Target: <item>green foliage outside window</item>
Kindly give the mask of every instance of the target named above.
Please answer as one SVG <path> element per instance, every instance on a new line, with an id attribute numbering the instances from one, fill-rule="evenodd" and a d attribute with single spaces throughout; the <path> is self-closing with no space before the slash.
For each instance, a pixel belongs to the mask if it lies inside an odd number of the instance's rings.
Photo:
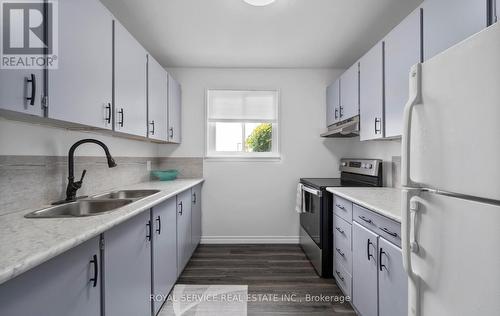
<path id="1" fill-rule="evenodd" d="M 262 123 L 256 127 L 246 140 L 246 144 L 249 151 L 258 152 L 270 152 L 272 148 L 272 124 L 268 123 Z"/>

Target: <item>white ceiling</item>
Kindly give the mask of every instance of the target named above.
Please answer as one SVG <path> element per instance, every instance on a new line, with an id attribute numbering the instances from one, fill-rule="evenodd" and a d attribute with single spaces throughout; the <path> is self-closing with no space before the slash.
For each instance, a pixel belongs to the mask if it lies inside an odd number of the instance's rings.
<path id="1" fill-rule="evenodd" d="M 311 68 L 322 67 L 346 68 L 356 60 L 422 2 L 422 0 L 279 0 L 266 7 L 253 7 L 240 0 L 101 0 L 154 57 L 165 67 L 271 67 Z"/>

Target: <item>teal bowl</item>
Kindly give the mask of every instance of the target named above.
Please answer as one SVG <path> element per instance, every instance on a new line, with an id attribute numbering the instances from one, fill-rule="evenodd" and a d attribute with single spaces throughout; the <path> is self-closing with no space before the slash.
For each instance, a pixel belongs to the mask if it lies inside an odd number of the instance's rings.
<path id="1" fill-rule="evenodd" d="M 178 174 L 178 171 L 176 170 L 161 170 L 157 171 L 151 171 L 152 176 L 160 180 L 161 181 L 171 181 L 176 179 Z"/>

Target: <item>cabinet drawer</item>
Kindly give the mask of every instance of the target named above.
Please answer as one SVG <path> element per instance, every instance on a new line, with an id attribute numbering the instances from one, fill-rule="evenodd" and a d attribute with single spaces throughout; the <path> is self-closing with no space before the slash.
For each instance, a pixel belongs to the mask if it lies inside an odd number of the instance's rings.
<path id="1" fill-rule="evenodd" d="M 333 253 L 334 257 L 338 259 L 342 264 L 349 274 L 352 274 L 352 263 L 351 230 L 351 225 L 336 215 L 334 218 L 334 228 Z"/>
<path id="2" fill-rule="evenodd" d="M 335 214 L 340 217 L 349 222 L 353 221 L 352 220 L 352 214 L 353 206 L 352 202 L 337 196 L 334 196 L 333 207 L 334 214 Z"/>
<path id="3" fill-rule="evenodd" d="M 337 283 L 343 292 L 345 296 L 353 297 L 352 296 L 352 277 L 346 270 L 338 260 L 334 260 L 334 265 L 333 274 Z"/>
<path id="4" fill-rule="evenodd" d="M 365 227 L 382 236 L 387 240 L 391 242 L 400 247 L 401 247 L 401 224 L 395 221 L 378 214 L 374 212 L 354 204 L 353 209 L 353 219 L 360 224 Z"/>

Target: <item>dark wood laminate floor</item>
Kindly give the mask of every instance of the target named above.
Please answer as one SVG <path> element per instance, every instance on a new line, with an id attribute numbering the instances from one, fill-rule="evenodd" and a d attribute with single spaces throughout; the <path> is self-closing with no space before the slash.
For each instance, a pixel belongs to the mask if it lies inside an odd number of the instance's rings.
<path id="1" fill-rule="evenodd" d="M 264 301 L 248 303 L 248 315 L 345 315 L 354 316 L 354 312 L 348 302 L 306 302 L 307 295 L 316 296 L 322 295 L 331 297 L 343 295 L 333 279 L 323 279 L 318 277 L 310 263 L 301 249 L 299 245 L 200 245 L 178 280 L 178 284 L 191 284 L 248 285 L 248 295 L 263 295 L 267 297 L 272 294 L 293 296 L 295 301 L 278 300 L 277 302 Z"/>

